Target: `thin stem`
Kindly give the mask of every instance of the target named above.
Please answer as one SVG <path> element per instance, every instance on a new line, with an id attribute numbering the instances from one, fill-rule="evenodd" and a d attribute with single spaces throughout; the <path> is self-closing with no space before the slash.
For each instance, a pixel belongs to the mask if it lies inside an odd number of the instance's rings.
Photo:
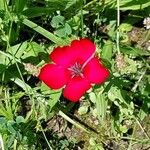
<path id="1" fill-rule="evenodd" d="M 90 132 L 88 131 L 82 126 L 73 120 L 64 113 L 61 111 L 59 111 L 59 115 L 69 122 L 74 125 L 78 128 L 88 133 Z"/>
<path id="2" fill-rule="evenodd" d="M 43 134 L 43 136 L 44 136 L 45 140 L 50 150 L 53 150 L 49 142 L 48 142 L 48 140 L 44 132 L 43 129 L 42 129 L 42 134 Z M 41 127 L 42 128 L 42 127 Z"/>
<path id="3" fill-rule="evenodd" d="M 142 126 L 140 122 L 136 117 L 135 119 L 136 121 L 139 126 L 147 138 L 150 139 L 149 135 L 147 133 Z"/>
<path id="4" fill-rule="evenodd" d="M 4 147 L 3 138 L 2 140 L 2 135 L 0 133 L 0 146 L 1 150 L 5 150 Z"/>
<path id="5" fill-rule="evenodd" d="M 81 10 L 81 29 L 82 39 L 84 36 L 84 29 L 83 16 L 83 5 L 82 3 Z"/>
<path id="6" fill-rule="evenodd" d="M 17 150 L 17 140 L 15 138 L 13 146 L 13 150 Z"/>
<path id="7" fill-rule="evenodd" d="M 139 84 L 144 76 L 146 72 L 146 69 L 145 69 L 138 80 L 133 87 L 131 91 L 135 92 Z"/>
<path id="8" fill-rule="evenodd" d="M 117 40 L 116 38 L 117 50 L 118 54 L 120 54 L 120 47 L 119 45 L 120 41 L 119 43 L 120 33 L 119 27 L 120 25 L 120 5 L 119 0 L 117 0 Z"/>
<path id="9" fill-rule="evenodd" d="M 15 58 L 14 57 L 8 53 L 6 53 L 2 51 L 0 51 L 0 55 L 1 54 L 11 59 Z M 15 57 L 16 62 L 21 63 L 22 63 L 21 60 L 20 60 L 16 58 Z"/>

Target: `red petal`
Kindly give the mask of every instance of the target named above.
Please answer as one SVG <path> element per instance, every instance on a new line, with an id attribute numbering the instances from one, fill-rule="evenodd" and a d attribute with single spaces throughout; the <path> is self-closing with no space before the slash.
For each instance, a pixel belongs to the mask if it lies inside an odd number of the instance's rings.
<path id="1" fill-rule="evenodd" d="M 39 79 L 43 81 L 46 85 L 53 89 L 57 89 L 61 88 L 68 82 L 70 78 L 70 74 L 62 67 L 57 65 L 51 64 L 46 64 L 41 70 L 39 75 Z"/>
<path id="2" fill-rule="evenodd" d="M 84 63 L 88 58 L 92 56 L 92 55 L 95 51 L 96 48 L 94 42 L 93 44 L 90 40 L 86 39 L 79 39 L 81 40 L 76 40 L 72 41 L 71 45 L 69 46 L 59 47 L 55 48 L 51 54 L 50 55 L 50 59 L 57 64 L 64 65 L 62 66 L 67 66 L 67 67 L 73 64 L 77 61 Z"/>
<path id="3" fill-rule="evenodd" d="M 64 97 L 73 102 L 75 102 L 79 101 L 82 96 L 83 96 L 85 92 L 91 88 L 91 86 L 88 80 L 85 79 L 80 77 L 74 77 L 76 78 L 72 78 L 71 80 L 66 86 L 63 93 Z"/>
<path id="4" fill-rule="evenodd" d="M 71 47 L 72 46 L 77 52 L 78 50 L 78 57 L 79 57 L 85 61 L 90 57 L 93 55 L 91 54 L 95 54 L 94 53 L 96 49 L 96 48 L 95 44 L 91 41 L 87 39 L 79 39 L 81 40 L 76 40 L 72 41 Z"/>
<path id="5" fill-rule="evenodd" d="M 85 77 L 87 77 L 88 80 L 92 83 L 99 84 L 103 82 L 107 79 L 109 75 L 109 71 L 101 64 L 98 58 L 95 57 L 91 59 L 88 63 L 83 70 L 84 73 L 83 73 Z"/>
<path id="6" fill-rule="evenodd" d="M 67 66 L 70 65 L 70 62 L 72 58 L 72 56 L 70 56 L 71 51 L 70 53 L 68 52 L 72 50 L 71 49 L 71 47 L 67 46 L 63 46 L 65 47 L 59 47 L 55 48 L 49 56 L 51 60 L 55 63 L 63 66 Z"/>

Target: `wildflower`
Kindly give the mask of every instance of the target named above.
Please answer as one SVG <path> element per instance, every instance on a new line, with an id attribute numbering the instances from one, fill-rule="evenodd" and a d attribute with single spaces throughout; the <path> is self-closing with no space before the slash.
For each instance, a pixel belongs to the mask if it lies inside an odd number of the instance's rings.
<path id="1" fill-rule="evenodd" d="M 148 18 L 145 18 L 143 22 L 144 26 L 146 29 L 150 29 L 150 17 L 146 17 Z"/>
<path id="2" fill-rule="evenodd" d="M 92 84 L 100 84 L 104 82 L 108 77 L 110 72 L 106 69 L 95 55 L 96 45 L 87 39 L 81 39 L 79 40 L 73 40 L 70 46 L 59 47 L 55 48 L 49 56 L 52 62 L 52 63 L 47 64 L 43 67 L 42 68 L 39 75 L 39 79 L 41 80 L 52 89 L 58 89 L 64 87 L 63 94 L 64 97 L 73 102 L 75 102 L 79 101 L 82 96 L 83 96 L 85 92 L 91 88 Z"/>

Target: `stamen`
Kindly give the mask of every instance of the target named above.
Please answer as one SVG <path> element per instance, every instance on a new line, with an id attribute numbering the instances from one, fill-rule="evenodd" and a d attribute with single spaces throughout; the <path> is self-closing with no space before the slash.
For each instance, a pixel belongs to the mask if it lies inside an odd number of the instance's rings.
<path id="1" fill-rule="evenodd" d="M 71 71 L 72 78 L 76 76 L 82 76 L 80 77 L 84 78 L 84 76 L 82 72 L 84 68 L 90 60 L 94 57 L 95 53 L 93 53 L 84 63 L 82 66 L 81 64 L 76 62 L 74 65 L 67 69 L 70 71 Z"/>
<path id="2" fill-rule="evenodd" d="M 78 63 L 76 62 L 74 65 L 67 69 L 71 71 L 72 77 L 72 78 L 76 76 L 81 76 L 82 77 L 83 76 L 82 71 L 82 66 Z"/>

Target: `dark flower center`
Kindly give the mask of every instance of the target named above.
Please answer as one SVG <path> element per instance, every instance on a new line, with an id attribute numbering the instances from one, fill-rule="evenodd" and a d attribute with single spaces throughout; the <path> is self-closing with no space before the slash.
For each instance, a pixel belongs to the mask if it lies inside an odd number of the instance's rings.
<path id="1" fill-rule="evenodd" d="M 71 71 L 72 78 L 76 76 L 83 76 L 82 71 L 82 65 L 76 62 L 74 65 L 67 69 Z"/>

